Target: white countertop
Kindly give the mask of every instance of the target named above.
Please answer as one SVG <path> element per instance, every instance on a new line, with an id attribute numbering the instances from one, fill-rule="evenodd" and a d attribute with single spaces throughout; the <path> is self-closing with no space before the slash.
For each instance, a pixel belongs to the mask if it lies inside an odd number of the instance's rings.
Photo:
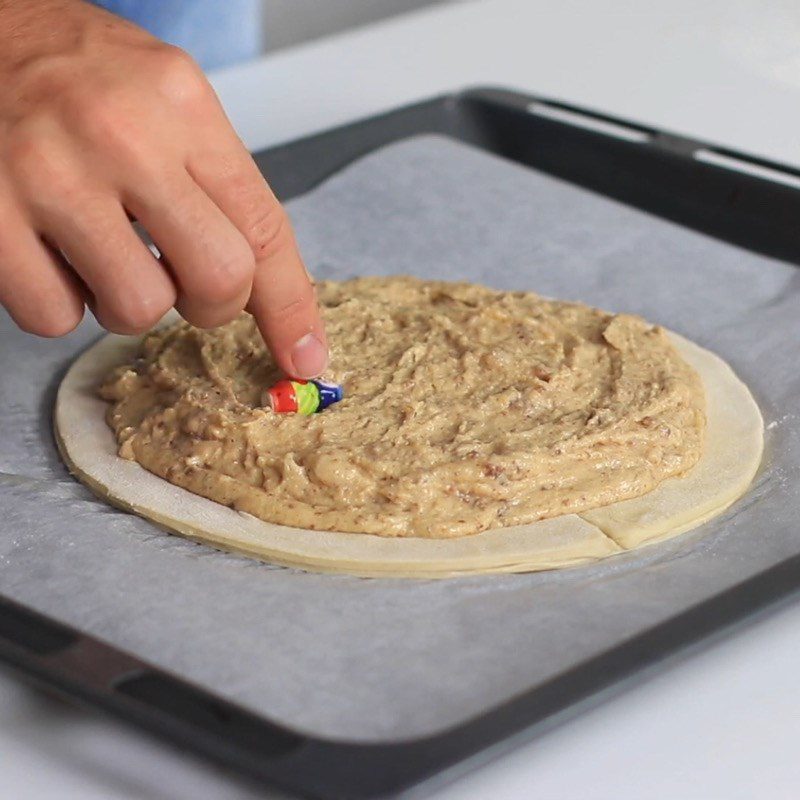
<path id="1" fill-rule="evenodd" d="M 241 135 L 253 150 L 441 92 L 476 85 L 500 85 L 561 99 L 789 163 L 800 164 L 800 8 L 795 0 L 672 0 L 660 3 L 636 0 L 481 0 L 441 6 L 279 53 L 255 63 L 218 73 L 214 82 Z"/>
<path id="2" fill-rule="evenodd" d="M 800 10 L 795 0 L 675 0 L 660 4 L 631 0 L 558 0 L 481 0 L 441 7 L 304 46 L 214 76 L 214 82 L 238 130 L 251 148 L 260 148 L 440 92 L 475 85 L 502 85 L 568 101 L 795 165 L 800 165 Z M 519 798 L 580 798 L 584 800 L 733 800 L 761 797 L 780 800 L 799 797 L 800 770 L 795 745 L 800 729 L 800 604 L 792 603 L 643 679 L 635 686 L 438 792 L 436 800 L 515 800 Z M 78 710 L 25 687 L 9 673 L 0 672 L 0 796 L 22 800 L 79 799 L 194 800 L 267 797 L 209 766 L 89 711 Z"/>

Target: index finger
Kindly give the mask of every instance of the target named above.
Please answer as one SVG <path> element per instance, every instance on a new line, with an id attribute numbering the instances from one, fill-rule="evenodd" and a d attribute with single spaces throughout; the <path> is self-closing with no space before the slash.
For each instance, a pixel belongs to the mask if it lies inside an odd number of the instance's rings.
<path id="1" fill-rule="evenodd" d="M 324 371 L 328 362 L 327 342 L 313 284 L 303 262 L 287 215 L 241 142 L 233 135 L 222 152 L 207 154 L 186 165 L 194 179 L 246 238 L 254 253 L 256 264 L 250 299 L 247 308 L 253 315 L 265 341 L 280 367 L 290 376 L 300 378 L 314 378 Z"/>

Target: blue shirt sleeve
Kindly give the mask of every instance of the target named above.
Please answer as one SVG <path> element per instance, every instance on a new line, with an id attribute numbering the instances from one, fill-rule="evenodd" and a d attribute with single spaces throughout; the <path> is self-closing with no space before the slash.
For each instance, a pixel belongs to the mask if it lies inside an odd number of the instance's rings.
<path id="1" fill-rule="evenodd" d="M 262 49 L 261 0 L 93 0 L 94 3 L 139 25 L 163 40 L 187 50 L 204 69 L 208 70 L 257 57 Z"/>

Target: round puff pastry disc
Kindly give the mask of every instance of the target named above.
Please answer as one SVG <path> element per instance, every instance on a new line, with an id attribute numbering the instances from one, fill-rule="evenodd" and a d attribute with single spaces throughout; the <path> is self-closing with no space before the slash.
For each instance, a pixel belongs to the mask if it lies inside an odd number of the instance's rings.
<path id="1" fill-rule="evenodd" d="M 471 574 L 538 571 L 587 563 L 685 532 L 721 513 L 746 491 L 760 463 L 763 447 L 763 420 L 751 393 L 721 358 L 676 334 L 669 334 L 681 355 L 702 377 L 707 399 L 707 423 L 704 456 L 685 476 L 668 479 L 646 495 L 576 515 L 566 515 L 520 526 L 496 529 L 454 539 L 388 538 L 369 534 L 304 530 L 271 524 L 193 494 L 150 473 L 135 462 L 118 457 L 116 439 L 105 421 L 106 403 L 97 396 L 97 388 L 110 369 L 132 357 L 138 346 L 137 338 L 108 335 L 76 359 L 60 385 L 55 410 L 55 430 L 58 447 L 71 472 L 99 496 L 118 507 L 145 517 L 173 532 L 210 545 L 275 563 L 310 570 L 352 574 L 360 576 L 429 578 Z"/>

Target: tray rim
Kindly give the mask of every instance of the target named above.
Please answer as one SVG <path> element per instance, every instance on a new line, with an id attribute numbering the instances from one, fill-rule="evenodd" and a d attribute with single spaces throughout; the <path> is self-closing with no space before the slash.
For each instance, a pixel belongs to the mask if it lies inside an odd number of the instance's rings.
<path id="1" fill-rule="evenodd" d="M 312 736 L 274 722 L 111 645 L 0 595 L 0 658 L 25 676 L 62 694 L 136 724 L 140 728 L 266 784 L 307 797 L 378 798 L 430 782 L 458 768 L 464 769 L 511 747 L 523 735 L 527 739 L 554 721 L 576 713 L 591 699 L 594 703 L 612 691 L 621 691 L 624 680 L 716 636 L 751 621 L 757 613 L 789 597 L 800 588 L 800 554 L 758 574 L 550 680 L 466 720 L 421 738 L 368 742 Z M 327 130 L 255 154 L 258 161 L 284 157 L 300 148 L 323 144 L 361 126 L 384 124 L 394 116 L 435 108 L 445 115 L 461 104 L 488 103 L 509 112 L 525 111 L 533 101 L 649 133 L 648 147 L 669 158 L 685 160 L 701 148 L 800 178 L 800 169 L 644 125 L 573 104 L 497 87 L 479 87 L 437 96 Z M 187 705 L 171 710 L 147 697 L 147 677 L 159 679 L 162 690 L 186 691 Z M 799 191 L 755 176 L 731 173 L 736 181 L 800 203 Z M 198 717 L 186 711 L 193 701 L 209 713 Z M 714 174 L 726 168 L 703 164 L 701 170 Z M 589 141 L 605 134 L 584 131 Z M 618 147 L 642 147 L 621 141 Z"/>

